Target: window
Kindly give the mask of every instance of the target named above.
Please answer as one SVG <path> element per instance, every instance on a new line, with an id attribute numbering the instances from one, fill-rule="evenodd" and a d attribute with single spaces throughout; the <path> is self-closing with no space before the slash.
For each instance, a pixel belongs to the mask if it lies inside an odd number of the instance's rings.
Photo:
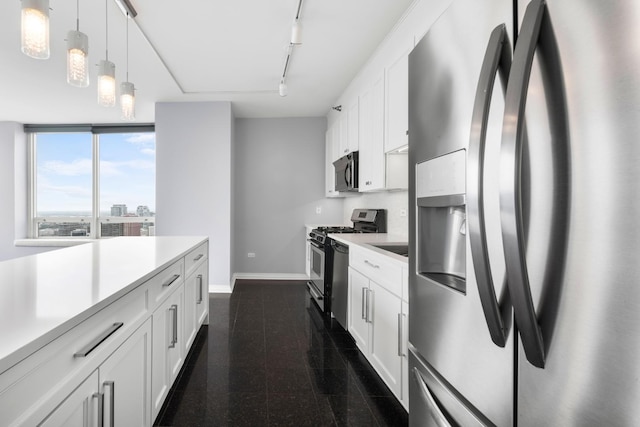
<path id="1" fill-rule="evenodd" d="M 29 135 L 30 153 L 30 238 L 102 238 L 120 236 L 139 236 L 154 235 L 155 223 L 155 134 L 152 126 L 120 127 L 78 127 L 72 129 L 31 125 L 25 127 Z"/>

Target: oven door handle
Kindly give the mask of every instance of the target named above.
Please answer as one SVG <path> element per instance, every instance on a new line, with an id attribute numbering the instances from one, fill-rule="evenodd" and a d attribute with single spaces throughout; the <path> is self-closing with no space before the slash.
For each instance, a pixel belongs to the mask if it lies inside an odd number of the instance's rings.
<path id="1" fill-rule="evenodd" d="M 323 249 L 323 246 L 316 242 L 316 241 L 309 239 L 306 240 L 313 246 L 319 249 Z"/>
<path id="2" fill-rule="evenodd" d="M 314 299 L 318 300 L 322 300 L 323 298 L 323 296 L 319 295 L 316 290 L 315 287 L 312 282 L 308 281 L 307 284 L 308 289 Z"/>

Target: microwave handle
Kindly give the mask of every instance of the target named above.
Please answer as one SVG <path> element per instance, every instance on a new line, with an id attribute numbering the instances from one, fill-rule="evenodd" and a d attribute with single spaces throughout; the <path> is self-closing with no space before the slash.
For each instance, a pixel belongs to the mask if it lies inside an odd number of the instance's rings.
<path id="1" fill-rule="evenodd" d="M 352 172 L 351 173 L 352 168 L 352 164 L 350 161 L 345 168 L 344 173 L 344 178 L 346 183 L 348 187 L 351 187 L 352 183 L 352 176 L 351 178 Z"/>

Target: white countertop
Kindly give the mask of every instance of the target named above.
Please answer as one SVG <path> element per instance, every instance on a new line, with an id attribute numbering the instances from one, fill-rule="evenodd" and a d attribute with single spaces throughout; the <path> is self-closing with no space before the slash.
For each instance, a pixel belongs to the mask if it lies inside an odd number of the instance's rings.
<path id="1" fill-rule="evenodd" d="M 205 241 L 205 237 L 168 237 L 123 237 L 106 239 L 26 257 L 0 262 L 0 373 L 72 328 L 130 291 L 184 255 L 195 246 Z"/>
<path id="2" fill-rule="evenodd" d="M 373 246 L 377 244 L 408 244 L 407 238 L 398 235 L 383 233 L 344 233 L 342 234 L 328 234 L 329 237 L 337 241 L 350 246 L 357 245 L 387 256 L 406 265 L 408 264 L 408 258 Z"/>

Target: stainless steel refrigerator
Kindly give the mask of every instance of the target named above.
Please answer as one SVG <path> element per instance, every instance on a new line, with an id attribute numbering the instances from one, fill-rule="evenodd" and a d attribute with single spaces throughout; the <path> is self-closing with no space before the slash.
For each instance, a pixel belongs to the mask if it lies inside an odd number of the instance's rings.
<path id="1" fill-rule="evenodd" d="M 409 56 L 409 245 L 410 425 L 583 426 L 640 426 L 640 105 L 640 3 L 635 0 L 454 0 Z"/>

